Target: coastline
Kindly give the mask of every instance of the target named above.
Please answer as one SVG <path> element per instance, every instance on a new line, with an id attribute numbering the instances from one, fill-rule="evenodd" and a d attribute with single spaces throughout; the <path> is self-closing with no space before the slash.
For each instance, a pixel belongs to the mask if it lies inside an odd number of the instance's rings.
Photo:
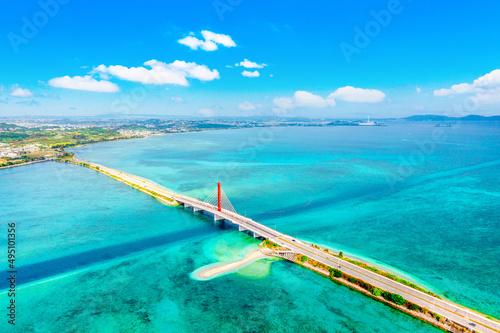
<path id="1" fill-rule="evenodd" d="M 316 267 L 310 266 L 307 262 L 303 264 L 304 263 L 294 262 L 304 267 L 322 275 L 330 279 L 334 282 L 341 285 L 348 287 L 352 290 L 354 290 L 388 306 L 404 313 L 415 318 L 419 319 L 445 331 L 450 332 L 457 333 L 462 332 L 460 329 L 447 325 L 446 322 L 441 322 L 435 318 L 430 315 L 425 314 L 410 310 L 402 305 L 398 305 L 388 301 L 380 296 L 376 296 L 364 289 L 355 284 L 341 278 L 331 277 L 324 271 Z"/>
<path id="2" fill-rule="evenodd" d="M 109 140 L 105 140 L 99 141 L 80 144 L 62 149 L 63 152 L 66 152 L 66 149 L 76 148 L 99 143 L 118 141 L 126 140 L 139 139 L 145 139 L 152 136 L 161 136 L 169 134 L 176 134 L 174 133 L 159 133 L 155 134 L 152 134 L 148 136 L 144 137 L 127 137 Z M 58 158 L 59 157 L 54 157 L 56 158 L 46 158 L 43 160 L 39 160 L 22 163 L 15 164 L 6 166 L 0 167 L 0 170 L 5 169 L 33 164 L 50 161 L 52 161 Z"/>
<path id="3" fill-rule="evenodd" d="M 200 129 L 181 132 L 166 132 L 151 134 L 147 136 L 127 137 L 119 138 L 115 138 L 111 139 L 77 144 L 73 146 L 62 148 L 62 152 L 67 152 L 67 148 L 68 149 L 76 148 L 100 143 L 117 141 L 121 141 L 137 139 L 146 139 L 150 137 L 157 136 L 176 135 L 205 132 L 221 131 L 226 130 L 233 130 L 248 129 L 248 127 L 233 127 L 229 128 L 220 128 Z M 291 125 L 283 126 L 272 125 L 268 126 L 258 127 L 260 126 L 250 127 L 251 128 L 271 128 L 294 127 L 298 126 Z M 4 167 L 0 167 L 0 170 L 16 166 L 22 166 L 27 165 L 33 163 L 22 163 Z M 313 125 L 309 127 L 326 127 L 335 126 L 337 125 L 323 126 L 317 125 Z M 358 126 L 356 125 L 344 125 L 347 126 Z"/>
<path id="4" fill-rule="evenodd" d="M 193 279 L 201 281 L 205 281 L 209 280 L 225 275 L 235 272 L 240 269 L 245 267 L 261 259 L 269 257 L 263 253 L 259 249 L 247 254 L 244 258 L 235 261 L 225 262 L 220 262 L 204 266 L 192 272 L 190 276 Z"/>
<path id="5" fill-rule="evenodd" d="M 177 135 L 194 133 L 207 132 L 219 131 L 228 130 L 232 130 L 249 129 L 246 127 L 235 127 L 231 128 L 222 128 L 200 129 L 181 132 L 168 132 L 151 134 L 147 136 L 128 137 L 109 139 L 111 140 L 105 140 L 83 143 L 74 145 L 69 147 L 61 148 L 62 152 L 67 152 L 67 149 L 77 148 L 94 144 L 117 141 L 121 141 L 137 139 L 146 139 L 150 137 L 156 136 Z M 25 163 L 15 164 L 10 166 L 0 167 L 0 170 L 8 168 L 33 164 L 28 162 L 29 163 Z M 270 128 L 293 127 L 297 127 L 292 125 L 287 126 L 283 126 L 269 125 L 271 126 L 257 127 L 250 127 L 253 128 Z M 313 127 L 325 127 L 323 126 L 310 126 Z M 41 162 L 42 160 L 37 161 L 32 162 Z M 350 126 L 358 126 L 356 125 L 347 125 Z M 50 158 L 45 160 L 51 160 Z M 53 160 L 58 157 L 51 159 Z"/>
<path id="6" fill-rule="evenodd" d="M 343 258 L 336 256 L 340 259 L 347 261 L 356 261 L 361 262 L 367 265 L 378 269 L 382 273 L 389 273 L 403 279 L 416 285 L 426 290 L 426 292 L 437 293 L 437 290 L 434 290 L 433 286 L 427 284 L 411 274 L 385 263 L 381 261 L 358 253 L 353 249 L 345 246 L 341 249 L 326 245 L 321 243 L 317 243 L 313 240 L 305 238 L 301 238 L 304 242 L 318 246 L 325 251 L 328 250 L 330 254 L 334 255 L 336 253 L 343 252 Z M 383 274 L 380 275 L 384 276 Z"/>
<path id="7" fill-rule="evenodd" d="M 46 159 L 42 160 L 39 160 L 22 163 L 16 164 L 0 167 L 0 170 L 5 169 L 17 167 L 19 167 L 32 164 L 40 163 L 45 162 L 52 161 L 52 159 Z"/>
<path id="8" fill-rule="evenodd" d="M 341 272 L 341 271 L 318 263 L 312 264 L 309 258 L 305 261 L 300 260 L 300 256 L 296 255 L 294 260 L 270 249 L 267 255 L 281 258 L 315 272 L 320 274 L 337 284 L 345 286 L 386 305 L 415 318 L 419 319 L 447 332 L 458 333 L 467 331 L 473 333 L 477 331 L 470 327 L 467 327 L 445 317 L 439 315 L 426 308 L 418 307 L 414 309 L 410 307 L 407 303 L 403 304 L 397 304 L 378 294 L 374 294 L 365 288 L 370 285 L 362 280 L 358 279 L 351 280 L 353 277 L 341 273 L 338 277 L 333 273 L 336 271 Z M 384 292 L 384 290 L 379 291 Z M 455 304 L 457 303 L 449 302 Z"/>
<path id="9" fill-rule="evenodd" d="M 146 139 L 153 136 L 163 136 L 169 134 L 175 134 L 173 133 L 159 133 L 157 134 L 153 134 L 146 136 L 130 137 L 126 137 L 108 140 L 104 140 L 100 141 L 85 143 L 65 148 L 62 149 L 64 150 L 74 148 L 81 147 L 89 145 L 102 143 L 106 142 L 123 141 L 137 139 Z"/>

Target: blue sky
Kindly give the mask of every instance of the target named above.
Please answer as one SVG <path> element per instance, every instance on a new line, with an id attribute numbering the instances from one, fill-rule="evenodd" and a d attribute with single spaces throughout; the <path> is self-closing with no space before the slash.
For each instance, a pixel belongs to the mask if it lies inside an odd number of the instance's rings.
<path id="1" fill-rule="evenodd" d="M 38 1 L 6 2 L 0 15 L 0 115 L 49 115 L 154 114 L 198 116 L 219 116 L 279 115 L 329 118 L 398 117 L 426 113 L 456 115 L 475 114 L 492 115 L 500 112 L 500 3 L 492 1 L 457 1 L 445 5 L 423 0 L 355 1 L 286 1 L 234 0 L 182 1 L 105 2 L 66 0 L 42 0 Z"/>

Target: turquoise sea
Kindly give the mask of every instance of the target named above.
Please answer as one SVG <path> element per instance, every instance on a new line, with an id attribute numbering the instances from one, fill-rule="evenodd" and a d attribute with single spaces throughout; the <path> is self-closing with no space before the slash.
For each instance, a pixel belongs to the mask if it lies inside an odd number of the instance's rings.
<path id="1" fill-rule="evenodd" d="M 402 275 L 451 300 L 498 318 L 500 314 L 500 124 L 457 124 L 449 129 L 424 123 L 393 123 L 386 127 L 260 128 L 178 134 L 89 145 L 73 149 L 79 158 L 96 162 L 150 179 L 170 189 L 202 199 L 209 195 L 219 181 L 237 211 L 288 234 L 336 249 Z M 257 241 L 232 229 L 223 229 L 206 219 L 177 207 L 167 206 L 144 194 L 94 171 L 78 166 L 50 162 L 0 171 L 0 198 L 3 223 L 16 221 L 18 258 L 17 323 L 14 329 L 7 325 L 4 313 L 0 328 L 2 332 L 415 332 L 439 332 L 434 328 L 291 263 L 267 259 L 246 267 L 236 273 L 205 281 L 191 280 L 190 273 L 204 265 L 241 258 Z M 0 235 L 0 252 L 6 253 L 6 231 Z M 6 293 L 0 292 L 0 309 L 9 302 Z M 3 277 L 7 266 L 5 255 L 1 259 Z M 1 290 L 7 287 L 2 277 Z"/>

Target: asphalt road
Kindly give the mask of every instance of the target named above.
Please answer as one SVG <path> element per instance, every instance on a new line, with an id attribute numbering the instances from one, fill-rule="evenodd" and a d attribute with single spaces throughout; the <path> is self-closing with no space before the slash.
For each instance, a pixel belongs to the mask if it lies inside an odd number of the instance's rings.
<path id="1" fill-rule="evenodd" d="M 97 164 L 86 162 L 114 176 L 147 189 L 153 191 L 182 203 L 202 209 L 251 231 L 263 237 L 268 238 L 281 245 L 326 265 L 339 269 L 345 273 L 368 283 L 383 290 L 398 294 L 407 300 L 432 311 L 457 323 L 480 332 L 489 333 L 500 333 L 500 324 L 457 304 L 437 298 L 395 281 L 363 268 L 340 259 L 304 243 L 297 239 L 277 231 L 250 219 L 229 211 L 219 212 L 216 207 L 197 199 L 175 193 L 145 179 Z"/>

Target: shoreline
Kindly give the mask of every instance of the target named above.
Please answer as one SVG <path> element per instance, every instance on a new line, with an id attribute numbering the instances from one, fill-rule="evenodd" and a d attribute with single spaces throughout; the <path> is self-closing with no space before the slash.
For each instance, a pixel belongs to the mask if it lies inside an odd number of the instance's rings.
<path id="1" fill-rule="evenodd" d="M 157 133 L 142 137 L 126 137 L 114 139 L 91 142 L 79 144 L 70 147 L 60 148 L 64 152 L 68 152 L 69 149 L 82 147 L 94 144 L 109 142 L 130 140 L 137 139 L 146 139 L 150 137 L 157 136 L 161 136 L 181 134 L 199 133 L 204 132 L 208 132 L 228 130 L 237 130 L 253 128 L 274 128 L 295 127 L 299 127 L 293 125 L 283 126 L 272 125 L 268 126 L 243 127 L 223 128 L 201 129 L 189 131 L 181 132 L 173 132 Z M 0 170 L 17 166 L 22 166 L 31 164 L 33 163 L 22 163 L 9 166 L 1 167 L 0 166 Z M 310 127 L 340 127 L 335 125 L 331 125 L 329 126 L 307 126 Z M 359 125 L 342 125 L 341 127 L 347 126 L 350 127 L 355 127 Z"/>
<path id="2" fill-rule="evenodd" d="M 369 266 L 379 269 L 379 271 L 392 274 L 396 276 L 423 288 L 430 292 L 437 294 L 439 292 L 436 290 L 432 290 L 434 286 L 428 285 L 423 281 L 409 273 L 392 266 L 381 261 L 362 254 L 357 253 L 354 249 L 348 247 L 344 247 L 341 249 L 323 244 L 314 242 L 314 240 L 301 238 L 305 243 L 313 244 L 318 246 L 325 251 L 328 250 L 328 253 L 333 255 L 336 253 L 343 252 L 343 258 L 338 258 L 347 261 L 352 260 L 361 262 Z"/>
<path id="3" fill-rule="evenodd" d="M 406 314 L 414 318 L 419 319 L 433 326 L 448 332 L 458 333 L 461 332 L 459 329 L 450 327 L 444 323 L 440 322 L 439 320 L 435 320 L 432 316 L 428 316 L 422 313 L 417 313 L 408 309 L 403 306 L 392 303 L 380 296 L 376 296 L 372 294 L 366 290 L 355 284 L 341 278 L 331 277 L 330 278 L 329 274 L 320 269 L 316 267 L 310 266 L 307 262 L 303 263 L 295 262 L 301 266 L 319 274 L 331 280 L 337 284 L 348 287 L 349 289 L 354 290 L 377 301 Z"/>
<path id="4" fill-rule="evenodd" d="M 65 148 L 63 148 L 64 152 L 67 149 L 77 148 L 94 144 L 104 143 L 106 142 L 123 141 L 137 139 L 146 139 L 153 136 L 161 136 L 166 135 L 171 133 L 159 133 L 157 134 L 152 134 L 148 136 L 132 137 L 127 137 L 109 140 L 105 140 L 93 142 L 85 143 Z"/>
<path id="5" fill-rule="evenodd" d="M 233 273 L 240 269 L 245 267 L 257 261 L 269 257 L 258 249 L 248 254 L 243 258 L 235 261 L 225 262 L 220 262 L 204 266 L 192 272 L 190 276 L 193 279 L 201 281 L 205 281 L 217 278 L 228 274 Z"/>
<path id="6" fill-rule="evenodd" d="M 52 161 L 52 159 L 45 159 L 43 160 L 39 160 L 22 163 L 15 164 L 6 166 L 0 167 L 0 170 L 4 169 L 8 169 L 11 168 L 24 166 L 33 164 L 45 162 Z"/>
<path id="7" fill-rule="evenodd" d="M 455 333 L 466 332 L 478 332 L 471 327 L 467 327 L 445 317 L 439 315 L 426 308 L 419 307 L 420 309 L 415 310 L 408 307 L 407 303 L 400 305 L 390 301 L 382 296 L 374 294 L 356 283 L 356 281 L 351 281 L 349 275 L 335 276 L 331 273 L 337 269 L 316 263 L 314 266 L 309 262 L 310 258 L 304 262 L 300 260 L 300 257 L 296 256 L 294 260 L 278 254 L 273 255 L 274 250 L 271 250 L 267 255 L 281 258 L 317 273 L 325 277 L 339 285 L 345 286 L 360 293 L 397 310 L 415 318 L 423 321 L 445 331 Z M 368 284 L 362 280 L 354 279 L 363 284 Z"/>
<path id="8" fill-rule="evenodd" d="M 199 133 L 204 132 L 208 132 L 228 130 L 250 129 L 246 127 L 235 127 L 233 128 L 223 128 L 203 129 L 181 132 L 173 132 L 157 133 L 146 136 L 140 137 L 126 137 L 114 139 L 91 142 L 79 144 L 69 147 L 64 148 L 60 148 L 64 152 L 70 152 L 67 150 L 74 148 L 78 148 L 94 144 L 109 142 L 130 140 L 137 139 L 146 139 L 150 137 L 157 136 L 161 136 L 181 134 Z M 34 163 L 23 163 L 11 165 L 10 166 L 0 167 L 0 170 L 20 166 L 25 166 Z M 273 125 L 269 126 L 259 127 L 257 126 L 249 128 L 271 128 L 294 127 L 298 126 L 280 126 Z M 333 127 L 331 126 L 310 126 L 313 127 Z M 37 161 L 31 161 L 34 162 L 41 162 L 42 160 Z M 357 126 L 355 125 L 348 125 L 351 126 Z M 53 160 L 58 157 L 51 159 Z M 45 160 L 50 160 L 49 158 Z"/>
<path id="9" fill-rule="evenodd" d="M 147 139 L 148 137 L 155 136 L 161 136 L 166 135 L 171 133 L 157 133 L 159 134 L 154 134 L 144 137 L 128 137 L 116 139 L 99 141 L 86 143 L 81 144 L 65 148 L 61 148 L 63 152 L 67 152 L 66 150 L 68 149 L 81 147 L 89 145 L 107 142 L 120 141 L 138 139 Z M 0 170 L 5 169 L 33 164 L 39 163 L 42 162 L 51 161 L 56 159 L 59 157 L 56 157 L 52 158 L 46 158 L 43 160 L 39 160 L 22 163 L 15 164 L 6 166 L 0 167 Z"/>

